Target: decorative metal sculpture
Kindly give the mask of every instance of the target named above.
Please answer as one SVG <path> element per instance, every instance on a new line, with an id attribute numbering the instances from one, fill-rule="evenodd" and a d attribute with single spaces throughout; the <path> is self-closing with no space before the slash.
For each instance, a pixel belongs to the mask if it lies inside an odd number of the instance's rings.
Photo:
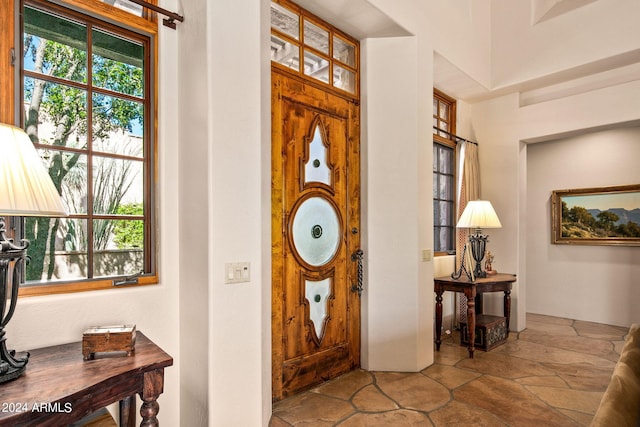
<path id="1" fill-rule="evenodd" d="M 473 281 L 473 277 L 470 272 L 467 268 L 466 264 L 467 254 L 467 244 L 465 244 L 463 248 L 463 252 L 462 252 L 460 269 L 456 272 L 452 273 L 451 276 L 454 279 L 459 279 L 462 275 L 462 273 L 466 273 L 465 274 L 470 281 Z"/>

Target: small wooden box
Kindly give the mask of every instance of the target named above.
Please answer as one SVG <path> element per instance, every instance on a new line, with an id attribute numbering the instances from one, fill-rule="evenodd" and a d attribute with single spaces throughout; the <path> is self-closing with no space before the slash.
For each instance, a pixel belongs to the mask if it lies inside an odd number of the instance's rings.
<path id="1" fill-rule="evenodd" d="M 506 342 L 507 338 L 506 318 L 497 316 L 480 314 L 476 315 L 475 340 L 475 347 L 487 351 Z M 466 323 L 461 323 L 461 345 L 468 346 L 469 342 L 469 335 L 467 325 Z"/>
<path id="2" fill-rule="evenodd" d="M 83 332 L 82 347 L 82 351 L 84 360 L 90 360 L 95 358 L 95 353 L 108 352 L 126 352 L 126 356 L 131 356 L 135 351 L 136 325 L 114 325 L 112 326 L 98 326 L 89 328 Z"/>

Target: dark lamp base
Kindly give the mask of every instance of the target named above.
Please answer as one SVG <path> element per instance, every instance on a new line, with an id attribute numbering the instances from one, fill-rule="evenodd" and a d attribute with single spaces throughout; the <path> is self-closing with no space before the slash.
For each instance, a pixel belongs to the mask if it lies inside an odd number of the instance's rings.
<path id="1" fill-rule="evenodd" d="M 474 276 L 477 278 L 485 278 L 487 274 L 486 272 L 481 269 L 481 262 L 477 262 L 474 271 Z"/>
<path id="2" fill-rule="evenodd" d="M 476 230 L 476 234 L 471 235 L 469 238 L 473 258 L 476 263 L 475 268 L 473 273 L 475 278 L 486 278 L 486 272 L 482 271 L 481 263 L 484 258 L 485 254 L 485 250 L 488 237 L 489 236 L 481 234 L 480 230 Z"/>
<path id="3" fill-rule="evenodd" d="M 0 351 L 0 383 L 2 383 L 16 379 L 25 371 L 30 353 L 21 353 L 16 357 L 15 351 L 7 349 L 5 328 L 9 322 L 15 310 L 18 298 L 18 290 L 22 271 L 26 258 L 26 250 L 29 242 L 23 241 L 24 246 L 17 245 L 5 236 L 6 230 L 4 218 L 0 218 L 0 305 Z"/>
<path id="4" fill-rule="evenodd" d="M 29 353 L 27 352 L 20 353 L 16 358 L 15 350 L 7 350 L 6 346 L 6 342 L 4 338 L 5 331 L 0 328 L 0 383 L 2 383 L 13 380 L 19 377 L 26 369 L 29 357 Z"/>

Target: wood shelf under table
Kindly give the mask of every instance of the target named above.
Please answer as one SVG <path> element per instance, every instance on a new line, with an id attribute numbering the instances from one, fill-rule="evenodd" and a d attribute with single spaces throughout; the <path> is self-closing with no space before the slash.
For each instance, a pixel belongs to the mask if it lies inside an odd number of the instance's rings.
<path id="1" fill-rule="evenodd" d="M 136 336 L 135 352 L 130 356 L 104 354 L 94 360 L 83 361 L 82 342 L 77 342 L 32 350 L 26 372 L 20 377 L 12 381 L 0 384 L 0 426 L 63 426 L 78 420 L 96 410 L 118 401 L 120 406 L 120 426 L 134 426 L 136 418 L 135 394 L 139 394 L 143 402 L 140 412 L 143 419 L 140 425 L 158 426 L 157 416 L 159 408 L 157 399 L 163 391 L 164 377 L 164 368 L 173 365 L 173 359 L 138 330 Z"/>

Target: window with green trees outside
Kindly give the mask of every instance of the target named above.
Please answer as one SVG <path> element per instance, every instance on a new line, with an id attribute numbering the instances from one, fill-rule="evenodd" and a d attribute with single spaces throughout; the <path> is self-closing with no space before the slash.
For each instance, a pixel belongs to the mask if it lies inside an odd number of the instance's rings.
<path id="1" fill-rule="evenodd" d="M 69 213 L 67 218 L 31 217 L 17 221 L 16 227 L 30 243 L 28 253 L 30 258 L 24 277 L 26 288 L 52 284 L 70 284 L 94 281 L 109 286 L 125 278 L 137 277 L 130 284 L 155 276 L 154 229 L 154 120 L 152 70 L 153 38 L 52 3 L 43 1 L 27 0 L 23 5 L 22 64 L 22 111 L 24 128 L 41 155 Z"/>

